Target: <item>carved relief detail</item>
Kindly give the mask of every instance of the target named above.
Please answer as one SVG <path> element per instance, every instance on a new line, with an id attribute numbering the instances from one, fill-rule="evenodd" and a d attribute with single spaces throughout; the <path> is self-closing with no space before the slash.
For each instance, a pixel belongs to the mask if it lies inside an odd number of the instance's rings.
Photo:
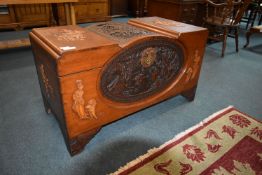
<path id="1" fill-rule="evenodd" d="M 100 86 L 102 94 L 109 99 L 114 101 L 126 103 L 133 102 L 146 98 L 163 90 L 169 86 L 176 78 L 184 60 L 184 53 L 181 45 L 180 45 L 173 40 L 161 37 L 149 39 L 136 44 L 123 50 L 118 54 L 112 58 L 103 71 L 101 77 Z"/>
<path id="2" fill-rule="evenodd" d="M 193 70 L 192 79 L 195 77 L 199 69 L 201 57 L 200 58 L 199 51 L 197 50 L 195 50 L 195 53 L 193 63 Z"/>
<path id="3" fill-rule="evenodd" d="M 96 112 L 96 105 L 97 103 L 95 99 L 89 99 L 86 105 L 85 102 L 83 95 L 84 95 L 84 89 L 83 91 L 84 86 L 82 82 L 82 80 L 76 80 L 76 86 L 78 88 L 74 91 L 73 96 L 73 104 L 72 108 L 74 112 L 78 115 L 80 119 L 97 119 Z"/>
<path id="4" fill-rule="evenodd" d="M 149 47 L 142 51 L 141 56 L 140 63 L 141 61 L 142 66 L 146 68 L 151 66 L 154 62 L 156 58 L 156 52 L 157 52 L 156 48 Z"/>
<path id="5" fill-rule="evenodd" d="M 192 78 L 192 74 L 193 70 L 192 67 L 189 67 L 186 72 L 186 76 L 185 83 L 188 83 Z"/>
<path id="6" fill-rule="evenodd" d="M 186 72 L 186 76 L 185 83 L 187 83 L 191 80 L 194 79 L 199 69 L 201 57 L 200 58 L 199 51 L 197 50 L 195 50 L 194 59 L 193 57 L 193 62 L 192 66 L 188 68 Z"/>
<path id="7" fill-rule="evenodd" d="M 47 77 L 45 69 L 43 64 L 41 64 L 40 67 L 40 72 L 44 86 L 44 87 L 46 94 L 47 98 L 50 98 L 51 95 L 53 99 L 54 95 L 54 90 L 52 86 L 50 85 L 49 80 Z"/>
<path id="8" fill-rule="evenodd" d="M 92 31 L 99 34 L 110 38 L 119 41 L 125 41 L 134 37 L 141 36 L 143 36 L 152 34 L 154 33 L 140 28 L 123 23 L 111 22 L 106 22 L 95 25 L 93 25 L 86 28 Z"/>
<path id="9" fill-rule="evenodd" d="M 58 31 L 54 29 L 55 30 L 54 33 L 55 33 L 54 36 L 55 38 L 56 36 L 57 40 L 64 41 L 72 41 L 85 40 L 86 38 L 85 33 L 86 33 L 85 31 L 77 30 L 66 29 L 62 29 Z"/>

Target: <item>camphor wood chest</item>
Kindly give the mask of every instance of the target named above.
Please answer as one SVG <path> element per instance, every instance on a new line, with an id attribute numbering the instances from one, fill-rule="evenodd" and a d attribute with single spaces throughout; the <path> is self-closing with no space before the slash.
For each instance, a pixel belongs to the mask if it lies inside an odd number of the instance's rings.
<path id="1" fill-rule="evenodd" d="M 73 155 L 81 151 L 85 145 L 99 130 L 104 125 L 142 109 L 171 97 L 181 94 L 189 100 L 194 99 L 196 89 L 208 32 L 205 28 L 198 27 L 157 17 L 129 19 L 128 24 L 111 22 L 100 23 L 84 28 L 77 26 L 63 26 L 59 27 L 34 29 L 30 35 L 37 71 L 45 108 L 48 113 L 52 112 L 56 117 L 62 129 L 69 152 Z"/>

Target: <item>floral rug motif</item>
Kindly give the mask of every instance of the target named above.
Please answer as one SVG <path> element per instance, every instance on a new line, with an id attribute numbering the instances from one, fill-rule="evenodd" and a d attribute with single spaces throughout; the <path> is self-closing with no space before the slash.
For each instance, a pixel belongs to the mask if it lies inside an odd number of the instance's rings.
<path id="1" fill-rule="evenodd" d="M 262 175 L 262 122 L 250 117 L 231 106 L 212 115 L 197 125 L 178 135 L 173 139 L 158 148 L 150 149 L 148 153 L 127 164 L 126 166 L 122 167 L 116 172 L 110 175 L 124 175 L 128 174 L 133 175 L 194 175 L 198 174 L 205 175 Z"/>

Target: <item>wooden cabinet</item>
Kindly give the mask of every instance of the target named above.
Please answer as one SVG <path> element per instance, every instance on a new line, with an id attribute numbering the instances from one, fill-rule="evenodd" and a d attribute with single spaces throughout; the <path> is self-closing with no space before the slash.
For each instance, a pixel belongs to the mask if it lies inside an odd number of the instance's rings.
<path id="1" fill-rule="evenodd" d="M 127 16 L 128 14 L 128 0 L 110 0 L 110 15 L 114 17 L 121 16 Z"/>
<path id="2" fill-rule="evenodd" d="M 197 25 L 199 26 L 202 25 L 202 20 L 204 16 L 205 11 L 204 7 L 203 2 L 202 0 L 148 0 L 148 4 L 147 8 L 148 12 L 148 16 L 159 16 L 165 18 L 183 22 L 185 23 Z"/>
<path id="3" fill-rule="evenodd" d="M 109 5 L 108 0 L 82 0 L 79 2 L 74 4 L 77 23 L 91 22 L 104 21 L 110 20 L 109 13 Z M 61 4 L 59 4 L 58 7 L 59 23 L 61 24 L 65 24 L 64 6 Z"/>
<path id="4" fill-rule="evenodd" d="M 11 5 L 5 6 L 5 13 L 0 13 L 0 29 L 7 28 L 22 29 L 26 27 L 41 26 L 47 26 L 50 18 L 50 9 L 51 11 L 50 5 L 46 4 L 33 4 L 31 5 Z"/>
<path id="5" fill-rule="evenodd" d="M 146 15 L 147 11 L 147 0 L 128 0 L 128 7 L 129 15 L 136 17 L 142 17 Z"/>
<path id="6" fill-rule="evenodd" d="M 22 29 L 25 27 L 48 26 L 51 22 L 51 16 L 52 12 L 51 11 L 52 9 L 50 4 L 34 4 L 30 5 L 28 4 L 26 5 L 15 5 L 1 6 L 0 17 L 0 29 L 8 29 L 12 28 L 17 29 Z M 81 0 L 77 3 L 74 3 L 76 16 L 77 23 L 91 22 L 98 21 L 105 21 L 110 19 L 109 14 L 109 7 L 108 0 Z M 62 25 L 66 24 L 64 12 L 64 8 L 63 4 L 57 4 L 57 11 L 59 20 L 59 24 Z"/>

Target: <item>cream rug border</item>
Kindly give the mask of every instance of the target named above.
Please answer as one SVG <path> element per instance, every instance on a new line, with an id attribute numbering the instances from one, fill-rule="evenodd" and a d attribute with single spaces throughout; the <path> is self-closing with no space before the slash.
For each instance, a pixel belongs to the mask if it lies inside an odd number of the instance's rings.
<path id="1" fill-rule="evenodd" d="M 149 157 L 153 154 L 159 151 L 163 148 L 171 143 L 176 141 L 177 140 L 181 138 L 192 131 L 202 126 L 206 123 L 208 122 L 220 114 L 232 108 L 234 108 L 235 107 L 231 105 L 219 111 L 215 113 L 214 113 L 199 123 L 182 132 L 178 134 L 172 139 L 163 144 L 159 147 L 157 148 L 153 148 L 149 150 L 148 151 L 146 154 L 140 156 L 134 160 L 128 163 L 124 166 L 119 168 L 116 172 L 109 174 L 110 175 L 117 175 L 121 173 L 139 163 L 148 157 Z"/>

